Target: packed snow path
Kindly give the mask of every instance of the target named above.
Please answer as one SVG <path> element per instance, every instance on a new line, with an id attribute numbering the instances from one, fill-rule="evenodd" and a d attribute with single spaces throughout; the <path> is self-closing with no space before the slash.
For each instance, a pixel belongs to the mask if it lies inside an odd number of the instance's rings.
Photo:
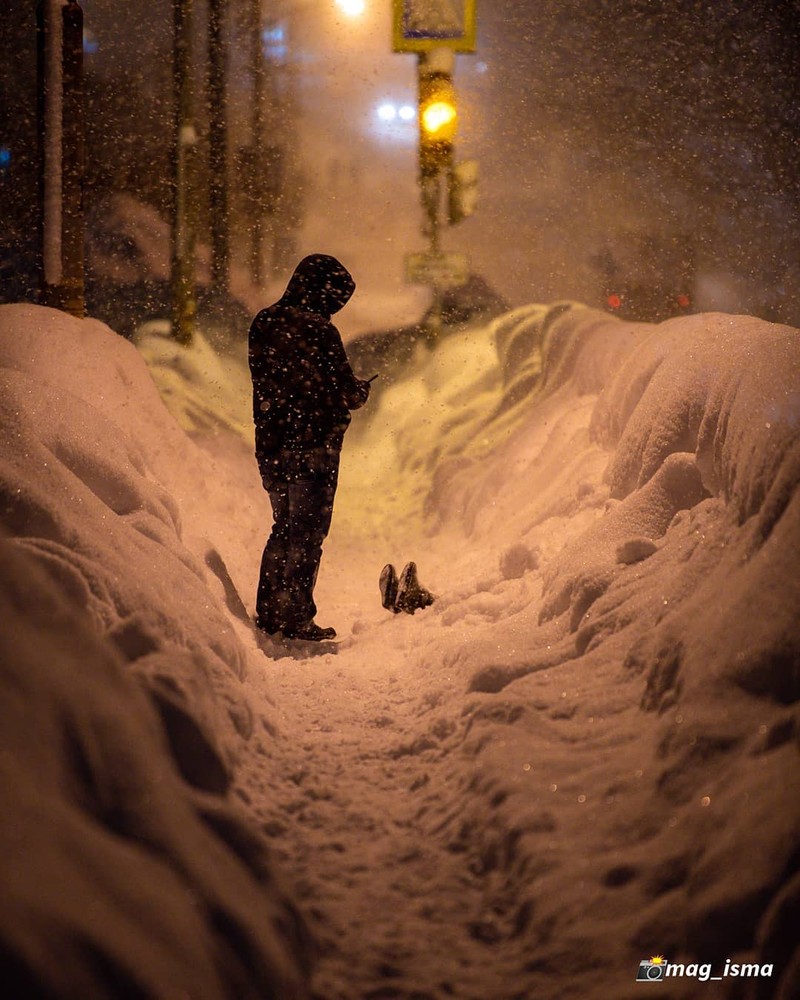
<path id="1" fill-rule="evenodd" d="M 495 964 L 487 971 L 485 953 L 475 942 L 491 932 L 485 916 L 487 887 L 485 875 L 465 862 L 464 852 L 447 843 L 446 829 L 468 819 L 453 800 L 451 753 L 456 752 L 455 723 L 463 704 L 463 693 L 453 677 L 426 670 L 418 651 L 441 623 L 431 621 L 434 612 L 396 619 L 380 608 L 373 552 L 354 558 L 354 545 L 328 544 L 327 580 L 348 582 L 352 607 L 378 609 L 368 622 L 359 617 L 358 632 L 341 641 L 335 651 L 296 659 L 283 655 L 268 642 L 262 696 L 275 702 L 281 739 L 245 764 L 238 783 L 243 797 L 253 809 L 301 895 L 322 950 L 314 995 L 332 1000 L 356 997 L 514 996 L 513 976 L 501 989 L 504 971 Z M 347 607 L 341 597 L 325 602 L 338 627 L 348 634 Z M 426 563 L 431 572 L 436 565 L 436 552 L 426 551 Z"/>
<path id="2" fill-rule="evenodd" d="M 322 949 L 313 993 L 324 1000 L 359 998 L 530 998 L 537 960 L 524 935 L 537 901 L 519 877 L 534 863 L 555 870 L 570 862 L 553 845 L 554 835 L 574 845 L 584 836 L 586 794 L 596 797 L 595 776 L 609 750 L 636 743 L 631 766 L 650 753 L 649 738 L 637 740 L 637 711 L 625 694 L 596 690 L 591 703 L 615 722 L 581 737 L 574 721 L 575 703 L 560 686 L 575 679 L 556 675 L 540 686 L 538 714 L 564 728 L 557 747 L 527 746 L 528 760 L 513 751 L 499 771 L 480 782 L 480 766 L 466 781 L 464 771 L 489 743 L 505 754 L 501 728 L 525 721 L 522 707 L 509 700 L 488 706 L 481 696 L 466 699 L 456 674 L 442 672 L 424 653 L 426 642 L 434 645 L 442 625 L 434 610 L 395 620 L 381 609 L 362 631 L 341 643 L 336 654 L 270 661 L 257 683 L 269 708 L 277 706 L 278 741 L 260 740 L 262 753 L 248 758 L 238 779 L 239 792 L 262 824 L 285 871 L 289 871 Z M 358 600 L 360 607 L 377 606 L 374 566 L 370 557 L 353 560 L 353 546 L 332 542 L 327 577 L 371 580 Z M 470 740 L 469 719 L 486 709 L 491 732 Z M 425 560 L 432 571 L 454 572 L 457 564 L 428 549 Z M 342 605 L 333 600 L 328 609 L 341 625 Z M 639 783 L 631 771 L 627 784 Z"/>

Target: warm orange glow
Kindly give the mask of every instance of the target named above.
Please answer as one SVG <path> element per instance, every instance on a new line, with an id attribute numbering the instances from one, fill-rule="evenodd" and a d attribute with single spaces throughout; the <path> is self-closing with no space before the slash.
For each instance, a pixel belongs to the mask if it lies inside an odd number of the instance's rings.
<path id="1" fill-rule="evenodd" d="M 362 15 L 365 10 L 365 0 L 337 0 L 337 5 L 346 16 L 353 17 L 357 17 Z"/>
<path id="2" fill-rule="evenodd" d="M 427 132 L 434 134 L 454 122 L 456 115 L 456 109 L 452 104 L 442 101 L 437 101 L 427 106 L 422 113 L 422 125 Z"/>

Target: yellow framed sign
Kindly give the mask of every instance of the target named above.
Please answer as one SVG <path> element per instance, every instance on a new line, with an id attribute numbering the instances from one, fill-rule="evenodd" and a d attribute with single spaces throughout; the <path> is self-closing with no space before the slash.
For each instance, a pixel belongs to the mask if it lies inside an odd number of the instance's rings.
<path id="1" fill-rule="evenodd" d="M 447 47 L 459 52 L 474 52 L 476 44 L 476 0 L 393 0 L 393 48 L 395 52 L 421 52 L 440 47 Z"/>

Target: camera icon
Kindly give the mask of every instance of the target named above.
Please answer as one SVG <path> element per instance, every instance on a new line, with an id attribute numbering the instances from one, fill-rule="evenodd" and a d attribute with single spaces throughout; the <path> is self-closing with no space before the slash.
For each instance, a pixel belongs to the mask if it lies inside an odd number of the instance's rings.
<path id="1" fill-rule="evenodd" d="M 641 960 L 636 977 L 636 981 L 660 981 L 664 975 L 666 965 L 663 961 L 655 962 L 651 960 Z"/>

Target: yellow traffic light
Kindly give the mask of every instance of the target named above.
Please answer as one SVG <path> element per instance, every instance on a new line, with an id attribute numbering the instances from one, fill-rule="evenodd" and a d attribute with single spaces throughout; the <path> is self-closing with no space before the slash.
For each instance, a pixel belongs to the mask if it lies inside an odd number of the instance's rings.
<path id="1" fill-rule="evenodd" d="M 420 76 L 419 85 L 420 162 L 422 176 L 433 176 L 449 165 L 452 156 L 452 148 L 458 125 L 458 116 L 453 83 L 449 74 L 440 71 Z"/>
<path id="2" fill-rule="evenodd" d="M 455 107 L 447 101 L 435 101 L 422 110 L 422 124 L 424 129 L 432 135 L 443 138 L 446 132 L 453 128 L 457 115 Z"/>

